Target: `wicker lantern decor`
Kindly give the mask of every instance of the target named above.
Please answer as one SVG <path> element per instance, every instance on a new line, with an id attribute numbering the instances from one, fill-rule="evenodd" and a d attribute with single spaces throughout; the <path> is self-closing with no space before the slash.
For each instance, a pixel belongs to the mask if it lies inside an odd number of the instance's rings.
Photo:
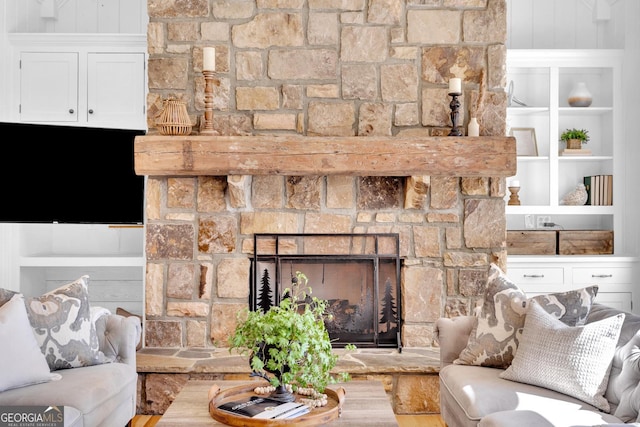
<path id="1" fill-rule="evenodd" d="M 163 101 L 164 107 L 162 111 L 158 116 L 159 118 L 156 124 L 159 130 L 162 135 L 188 135 L 191 133 L 192 125 L 187 110 L 185 102 L 171 98 L 170 98 Z"/>

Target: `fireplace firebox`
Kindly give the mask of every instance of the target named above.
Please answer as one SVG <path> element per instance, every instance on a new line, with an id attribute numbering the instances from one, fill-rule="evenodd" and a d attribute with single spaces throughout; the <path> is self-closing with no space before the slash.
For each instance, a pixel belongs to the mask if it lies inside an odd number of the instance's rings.
<path id="1" fill-rule="evenodd" d="M 401 313 L 399 235 L 391 233 L 374 234 L 255 234 L 249 300 L 250 310 L 267 310 L 270 306 L 279 304 L 282 294 L 291 284 L 296 271 L 301 271 L 308 277 L 313 296 L 327 300 L 330 317 L 325 323 L 334 348 L 341 348 L 348 344 L 354 344 L 359 347 L 394 347 L 401 350 Z"/>

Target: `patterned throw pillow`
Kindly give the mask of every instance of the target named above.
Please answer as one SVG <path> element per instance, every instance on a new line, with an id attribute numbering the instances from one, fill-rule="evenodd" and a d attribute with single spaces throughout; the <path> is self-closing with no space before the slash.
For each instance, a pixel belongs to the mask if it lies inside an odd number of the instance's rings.
<path id="1" fill-rule="evenodd" d="M 36 298 L 29 298 L 25 301 L 30 322 L 39 345 L 51 370 L 64 369 L 91 365 L 108 362 L 103 353 L 99 351 L 99 344 L 94 325 L 91 320 L 88 287 L 89 276 L 85 275 L 74 281 Z"/>
<path id="2" fill-rule="evenodd" d="M 518 351 L 510 367 L 500 374 L 500 378 L 547 388 L 577 398 L 606 412 L 611 409 L 604 395 L 608 382 L 610 368 L 625 315 L 623 313 L 581 326 L 573 327 L 568 326 L 551 315 L 536 301 L 532 301 L 529 305 Z"/>
<path id="3" fill-rule="evenodd" d="M 598 291 L 598 286 L 594 285 L 586 288 L 558 293 L 538 295 L 529 299 L 528 301 L 534 300 L 540 304 L 545 310 L 545 311 L 569 326 L 579 326 L 585 324 L 593 303 Z"/>
<path id="4" fill-rule="evenodd" d="M 598 290 L 597 286 L 557 293 L 540 295 L 527 299 L 526 294 L 513 282 L 504 273 L 497 265 L 491 264 L 482 306 L 477 314 L 477 322 L 472 331 L 467 345 L 453 364 L 462 364 L 483 366 L 507 369 L 516 353 L 524 325 L 528 305 L 533 299 L 540 304 L 545 310 L 568 326 L 577 326 L 585 323 Z"/>
<path id="5" fill-rule="evenodd" d="M 14 296 L 19 293 L 17 292 L 2 288 L 0 288 L 0 307 L 2 306 L 14 297 Z"/>
<path id="6" fill-rule="evenodd" d="M 517 344 L 524 324 L 526 295 L 520 288 L 507 277 L 497 265 L 491 264 L 487 283 L 484 294 L 483 304 L 477 317 L 477 321 L 470 335 L 467 346 L 453 363 L 501 368 L 505 368 L 511 364 L 517 348 Z"/>

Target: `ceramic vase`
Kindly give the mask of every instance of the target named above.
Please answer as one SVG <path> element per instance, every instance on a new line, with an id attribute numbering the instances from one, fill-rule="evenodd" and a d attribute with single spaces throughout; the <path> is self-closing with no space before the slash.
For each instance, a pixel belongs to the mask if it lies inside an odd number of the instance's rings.
<path id="1" fill-rule="evenodd" d="M 585 82 L 576 82 L 573 87 L 568 96 L 568 102 L 571 107 L 589 107 L 592 102 L 592 95 L 587 87 Z"/>
<path id="2" fill-rule="evenodd" d="M 479 136 L 479 132 L 480 128 L 478 123 L 477 118 L 473 117 L 474 118 L 471 118 L 468 125 L 467 136 Z"/>

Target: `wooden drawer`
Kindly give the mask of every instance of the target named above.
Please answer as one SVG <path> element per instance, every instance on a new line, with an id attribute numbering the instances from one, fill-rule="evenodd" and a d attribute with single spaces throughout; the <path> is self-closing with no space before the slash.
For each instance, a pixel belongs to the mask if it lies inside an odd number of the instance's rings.
<path id="1" fill-rule="evenodd" d="M 558 233 L 558 253 L 561 255 L 588 255 L 613 254 L 613 231 L 601 230 L 560 230 Z"/>
<path id="2" fill-rule="evenodd" d="M 507 276 L 517 284 L 558 284 L 562 285 L 564 282 L 564 269 L 559 267 L 558 268 L 552 267 L 545 267 L 541 268 L 508 268 Z"/>
<path id="3" fill-rule="evenodd" d="M 587 285 L 592 284 L 631 284 L 633 275 L 632 268 L 628 267 L 586 267 L 584 268 L 576 267 L 572 269 L 573 276 L 572 280 L 573 284 Z"/>
<path id="4" fill-rule="evenodd" d="M 552 255 L 556 254 L 556 231 L 533 231 L 511 230 L 507 232 L 507 251 L 509 255 Z"/>

